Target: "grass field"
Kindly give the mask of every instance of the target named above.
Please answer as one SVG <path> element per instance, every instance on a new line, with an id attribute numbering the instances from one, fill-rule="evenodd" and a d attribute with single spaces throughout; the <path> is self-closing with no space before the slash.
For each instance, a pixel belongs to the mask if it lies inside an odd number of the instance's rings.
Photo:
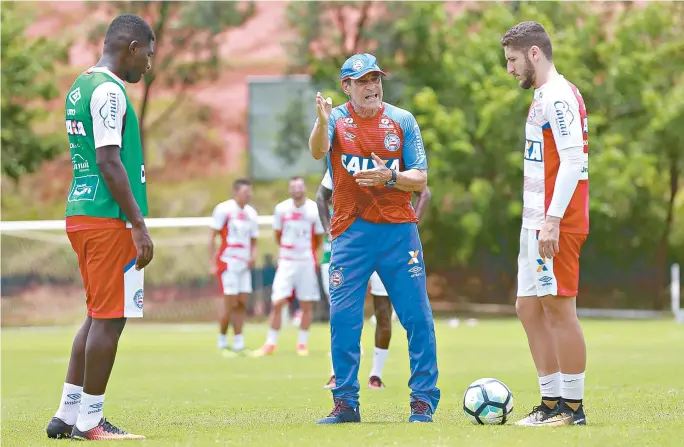
<path id="1" fill-rule="evenodd" d="M 510 425 L 498 427 L 469 425 L 461 410 L 461 396 L 468 383 L 480 377 L 496 377 L 512 388 L 515 399 L 514 419 L 519 418 L 538 401 L 538 385 L 522 328 L 516 320 L 481 320 L 477 326 L 451 328 L 444 320 L 437 323 L 440 375 L 442 399 L 433 424 L 408 424 L 408 378 L 407 343 L 402 329 L 397 323 L 384 378 L 389 388 L 379 391 L 361 390 L 362 424 L 339 426 L 317 426 L 313 423 L 331 409 L 330 391 L 322 389 L 329 370 L 327 326 L 317 325 L 311 331 L 311 356 L 303 358 L 295 356 L 296 329 L 283 329 L 275 357 L 226 359 L 215 351 L 215 327 L 207 325 L 173 325 L 129 324 L 119 347 L 119 355 L 107 393 L 105 415 L 114 423 L 130 431 L 147 435 L 146 446 L 205 446 L 216 445 L 303 446 L 348 445 L 511 446 L 680 446 L 684 437 L 684 327 L 669 321 L 626 322 L 584 321 L 584 329 L 590 352 L 585 403 L 589 426 L 552 429 L 521 428 Z M 56 445 L 45 438 L 44 428 L 58 404 L 74 327 L 38 329 L 7 329 L 2 331 L 2 446 Z M 372 362 L 373 330 L 369 324 L 363 334 L 365 351 L 360 372 L 361 381 L 367 377 Z M 251 325 L 246 332 L 248 348 L 256 348 L 265 339 L 265 325 Z"/>

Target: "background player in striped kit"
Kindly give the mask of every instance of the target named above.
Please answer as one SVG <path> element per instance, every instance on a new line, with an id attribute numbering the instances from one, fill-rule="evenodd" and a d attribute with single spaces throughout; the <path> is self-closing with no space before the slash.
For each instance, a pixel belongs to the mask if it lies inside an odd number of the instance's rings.
<path id="1" fill-rule="evenodd" d="M 392 306 L 386 289 L 377 272 L 373 272 L 369 282 L 370 292 L 373 299 L 374 313 L 376 318 L 375 339 L 375 345 L 373 353 L 373 365 L 369 375 L 368 388 L 373 389 L 381 389 L 385 387 L 382 377 L 392 333 Z M 321 272 L 323 287 L 329 299 L 330 236 L 331 216 L 331 201 L 333 189 L 332 177 L 327 169 L 316 194 L 316 200 L 321 221 L 326 232 L 324 240 L 324 252 L 321 264 Z M 415 208 L 418 219 L 422 218 L 431 197 L 429 187 L 426 186 L 424 190 L 413 193 L 417 198 Z M 324 388 L 331 389 L 335 387 L 335 377 L 333 368 L 331 376 Z"/>
<path id="2" fill-rule="evenodd" d="M 351 100 L 335 108 L 318 93 L 316 99 L 318 116 L 309 140 L 310 151 L 316 160 L 326 156 L 333 181 L 332 247 L 330 273 L 331 315 L 331 348 L 337 386 L 332 390 L 334 407 L 329 416 L 320 420 L 321 424 L 360 422 L 358 373 L 365 293 L 370 276 L 376 270 L 387 288 L 400 321 L 407 331 L 411 372 L 410 422 L 431 422 L 440 398 L 433 317 L 427 293 L 422 248 L 416 224 L 418 220 L 411 204 L 412 192 L 424 189 L 427 183 L 427 161 L 418 124 L 410 112 L 382 102 L 382 73 L 373 55 L 365 53 L 351 56 L 341 67 L 341 87 Z"/>
<path id="3" fill-rule="evenodd" d="M 217 275 L 224 297 L 224 304 L 219 324 L 218 349 L 229 355 L 241 352 L 245 349 L 243 330 L 248 295 L 252 292 L 252 283 L 251 270 L 254 266 L 257 255 L 257 241 L 259 234 L 257 211 L 249 203 L 252 197 L 252 185 L 248 179 L 237 179 L 232 186 L 234 198 L 220 203 L 214 208 L 210 226 L 212 230 L 209 249 L 213 275 Z M 231 319 L 233 323 L 234 331 L 232 350 L 228 350 L 228 344 L 226 336 Z M 220 244 L 217 250 L 216 237 L 220 237 Z"/>
<path id="4" fill-rule="evenodd" d="M 273 227 L 276 240 L 280 248 L 277 268 L 272 289 L 270 319 L 270 327 L 265 345 L 253 353 L 257 356 L 274 354 L 281 325 L 282 306 L 295 294 L 302 312 L 297 348 L 298 355 L 308 356 L 308 330 L 312 320 L 313 302 L 321 300 L 317 271 L 316 252 L 322 242 L 323 230 L 315 202 L 306 197 L 306 186 L 302 177 L 293 177 L 289 183 L 290 198 L 278 204 L 275 208 L 273 218 Z"/>
<path id="5" fill-rule="evenodd" d="M 585 104 L 577 88 L 558 73 L 554 65 L 551 41 L 543 26 L 536 22 L 526 21 L 508 30 L 501 40 L 507 62 L 507 69 L 524 89 L 535 88 L 525 127 L 523 212 L 518 263 L 518 285 L 516 309 L 527 335 L 531 352 L 538 374 L 542 401 L 519 425 L 552 426 L 586 424 L 583 406 L 584 381 L 586 365 L 586 347 L 576 311 L 576 297 L 578 293 L 580 251 L 589 231 L 588 156 L 588 125 Z"/>

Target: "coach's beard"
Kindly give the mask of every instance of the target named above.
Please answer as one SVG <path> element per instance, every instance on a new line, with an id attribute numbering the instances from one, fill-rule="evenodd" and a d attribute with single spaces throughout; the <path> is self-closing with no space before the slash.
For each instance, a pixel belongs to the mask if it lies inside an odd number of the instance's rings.
<path id="1" fill-rule="evenodd" d="M 520 82 L 520 87 L 524 89 L 530 89 L 534 85 L 535 75 L 535 71 L 529 58 L 526 55 L 525 65 L 524 70 L 522 74 L 522 79 Z"/>

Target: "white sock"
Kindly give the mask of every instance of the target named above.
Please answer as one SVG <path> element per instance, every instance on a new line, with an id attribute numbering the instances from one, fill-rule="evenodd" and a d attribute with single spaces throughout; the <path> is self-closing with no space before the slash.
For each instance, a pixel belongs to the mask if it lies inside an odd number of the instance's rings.
<path id="1" fill-rule="evenodd" d="M 218 341 L 217 345 L 219 349 L 223 349 L 227 348 L 228 344 L 227 342 L 227 338 L 225 334 L 219 334 L 218 339 Z"/>
<path id="2" fill-rule="evenodd" d="M 298 344 L 300 344 L 307 345 L 308 341 L 308 330 L 301 330 L 299 331 L 298 340 Z"/>
<path id="3" fill-rule="evenodd" d="M 269 329 L 267 336 L 267 339 L 266 344 L 275 346 L 277 343 L 278 335 L 279 331 L 274 329 Z"/>
<path id="4" fill-rule="evenodd" d="M 331 376 L 334 376 L 335 375 L 334 368 L 332 362 L 332 356 L 331 352 L 329 352 L 329 356 L 331 361 Z"/>
<path id="5" fill-rule="evenodd" d="M 583 372 L 579 374 L 562 374 L 562 384 L 561 397 L 570 401 L 579 401 L 583 400 L 585 373 Z"/>
<path id="6" fill-rule="evenodd" d="M 77 419 L 79 413 L 83 387 L 64 382 L 60 406 L 54 416 L 57 417 L 69 425 L 74 425 Z"/>
<path id="7" fill-rule="evenodd" d="M 561 396 L 561 388 L 562 380 L 560 371 L 546 376 L 539 377 L 540 392 L 542 399 L 547 400 L 558 400 Z"/>
<path id="8" fill-rule="evenodd" d="M 243 350 L 244 348 L 244 336 L 241 334 L 235 334 L 233 338 L 233 350 L 238 351 Z"/>
<path id="9" fill-rule="evenodd" d="M 388 354 L 388 349 L 383 349 L 375 347 L 374 350 L 373 362 L 373 366 L 370 374 L 371 378 L 373 376 L 382 377 L 382 374 L 384 367 Z"/>
<path id="10" fill-rule="evenodd" d="M 105 395 L 90 395 L 86 393 L 82 393 L 82 400 L 76 424 L 79 431 L 87 431 L 97 426 L 102 418 L 103 416 L 104 401 Z"/>

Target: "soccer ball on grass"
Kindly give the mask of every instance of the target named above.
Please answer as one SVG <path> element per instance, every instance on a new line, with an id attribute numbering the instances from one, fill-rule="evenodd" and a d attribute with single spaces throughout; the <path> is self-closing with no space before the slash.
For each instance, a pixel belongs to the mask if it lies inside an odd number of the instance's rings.
<path id="1" fill-rule="evenodd" d="M 479 425 L 498 425 L 505 424 L 513 409 L 514 404 L 512 392 L 505 384 L 498 380 L 491 378 L 482 378 L 472 383 L 467 389 L 464 394 L 463 401 L 463 409 L 469 421 L 474 424 Z"/>

